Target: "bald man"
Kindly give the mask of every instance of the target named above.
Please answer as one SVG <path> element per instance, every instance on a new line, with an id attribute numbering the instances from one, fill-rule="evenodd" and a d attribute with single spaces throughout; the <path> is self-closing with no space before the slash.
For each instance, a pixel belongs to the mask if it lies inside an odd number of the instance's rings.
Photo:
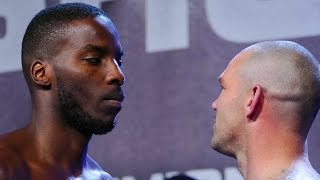
<path id="1" fill-rule="evenodd" d="M 313 168 L 309 162 L 307 148 L 307 135 L 312 124 L 317 114 L 320 104 L 320 66 L 318 61 L 307 49 L 296 43 L 288 41 L 269 41 L 255 44 L 243 50 L 233 58 L 223 73 L 219 76 L 219 82 L 221 86 L 221 92 L 219 96 L 211 105 L 216 112 L 216 118 L 214 126 L 214 134 L 212 139 L 211 146 L 217 151 L 223 154 L 236 158 L 238 163 L 239 169 L 246 180 L 284 179 L 297 180 L 319 180 L 320 176 Z"/>

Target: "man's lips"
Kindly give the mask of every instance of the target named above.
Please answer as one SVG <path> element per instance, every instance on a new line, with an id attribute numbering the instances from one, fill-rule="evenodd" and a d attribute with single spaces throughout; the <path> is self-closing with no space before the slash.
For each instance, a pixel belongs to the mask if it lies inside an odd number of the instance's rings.
<path id="1" fill-rule="evenodd" d="M 106 95 L 103 99 L 104 104 L 109 105 L 107 106 L 112 106 L 118 108 L 122 108 L 122 104 L 121 106 L 123 99 L 124 101 L 124 96 L 122 91 L 118 93 L 114 93 Z"/>
<path id="2" fill-rule="evenodd" d="M 121 108 L 122 107 L 121 103 L 122 105 L 122 100 L 115 100 L 107 99 L 109 100 L 104 100 L 105 103 L 112 106 Z"/>
<path id="3" fill-rule="evenodd" d="M 121 89 L 120 91 L 116 92 L 111 92 L 105 95 L 105 97 L 104 95 L 102 99 L 104 100 L 111 101 L 118 101 L 122 102 L 124 99 L 124 95 Z"/>

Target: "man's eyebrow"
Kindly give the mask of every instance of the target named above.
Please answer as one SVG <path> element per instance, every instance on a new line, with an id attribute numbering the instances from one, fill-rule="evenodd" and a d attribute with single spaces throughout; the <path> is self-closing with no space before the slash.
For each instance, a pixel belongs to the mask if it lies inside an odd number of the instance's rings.
<path id="1" fill-rule="evenodd" d="M 109 50 L 104 47 L 99 46 L 97 45 L 89 44 L 81 48 L 81 51 L 96 51 L 102 53 L 107 53 L 108 51 Z"/>
<path id="2" fill-rule="evenodd" d="M 110 51 L 110 49 L 106 47 L 99 46 L 97 45 L 89 44 L 81 48 L 81 51 L 95 51 L 103 54 L 111 52 Z M 119 48 L 119 52 L 118 50 L 115 55 L 116 55 L 117 58 L 121 58 L 124 54 L 122 47 L 120 50 Z"/>

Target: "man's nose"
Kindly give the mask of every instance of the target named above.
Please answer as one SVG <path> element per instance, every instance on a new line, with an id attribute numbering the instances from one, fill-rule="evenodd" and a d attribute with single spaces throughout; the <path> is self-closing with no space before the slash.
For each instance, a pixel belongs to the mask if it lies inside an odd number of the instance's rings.
<path id="1" fill-rule="evenodd" d="M 215 111 L 216 109 L 217 111 L 217 98 L 214 102 L 213 100 L 212 107 Z"/>
<path id="2" fill-rule="evenodd" d="M 113 59 L 112 62 L 107 64 L 108 67 L 106 68 L 108 69 L 106 75 L 106 82 L 111 85 L 112 84 L 116 84 L 120 86 L 124 83 L 125 79 L 125 77 L 119 65 L 115 59 Z"/>

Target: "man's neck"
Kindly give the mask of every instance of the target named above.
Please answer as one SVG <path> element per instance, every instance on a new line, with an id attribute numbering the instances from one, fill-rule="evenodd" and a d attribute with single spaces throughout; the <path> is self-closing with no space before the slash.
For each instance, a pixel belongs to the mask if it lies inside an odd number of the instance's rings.
<path id="1" fill-rule="evenodd" d="M 249 137 L 249 141 L 247 150 L 241 155 L 237 155 L 238 164 L 240 169 L 246 180 L 258 180 L 273 179 L 277 179 L 285 174 L 295 160 L 300 158 L 306 155 L 306 149 L 304 149 L 304 141 L 286 132 L 286 134 L 272 134 L 268 133 L 264 134 L 260 131 L 260 135 L 256 135 L 255 137 Z M 263 141 L 259 141 L 258 139 L 263 139 Z M 265 137 L 257 137 L 261 135 Z"/>
<path id="2" fill-rule="evenodd" d="M 78 132 L 72 129 L 65 125 L 60 121 L 56 119 L 45 119 L 37 120 L 33 119 L 30 124 L 26 127 L 26 131 L 32 138 L 34 142 L 32 148 L 36 152 L 37 156 L 33 160 L 42 164 L 43 163 L 52 166 L 58 167 L 68 172 L 68 171 L 74 174 L 81 174 L 82 169 L 85 162 L 87 151 L 87 146 L 91 136 L 85 136 Z"/>

